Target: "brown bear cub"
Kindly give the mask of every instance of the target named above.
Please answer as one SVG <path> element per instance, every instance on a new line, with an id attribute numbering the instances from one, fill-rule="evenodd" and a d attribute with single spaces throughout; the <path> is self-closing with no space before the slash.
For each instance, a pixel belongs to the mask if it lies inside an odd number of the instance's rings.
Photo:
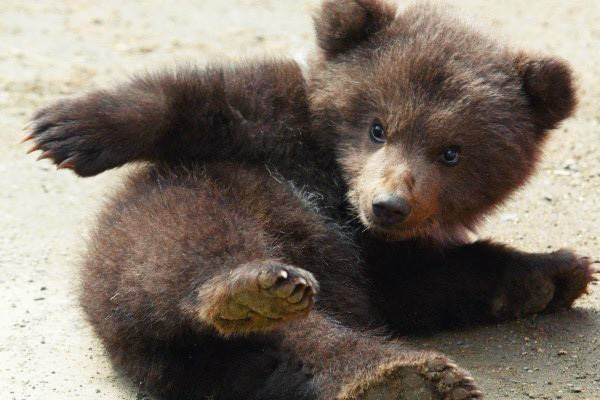
<path id="1" fill-rule="evenodd" d="M 527 180 L 534 169 L 548 132 L 573 112 L 576 102 L 569 66 L 560 60 L 511 51 L 431 6 L 414 6 L 398 14 L 395 8 L 377 0 L 325 1 L 315 20 L 319 51 L 304 74 L 293 60 L 272 60 L 231 66 L 181 70 L 136 78 L 114 89 L 56 103 L 36 113 L 28 139 L 57 165 L 85 177 L 134 161 L 147 161 L 105 209 L 89 242 L 83 270 L 82 306 L 114 361 L 139 385 L 163 399 L 471 399 L 483 397 L 468 374 L 441 354 L 410 349 L 393 338 L 402 335 L 508 319 L 570 307 L 593 279 L 590 261 L 566 250 L 545 254 L 528 254 L 488 241 L 468 242 L 465 233 Z"/>

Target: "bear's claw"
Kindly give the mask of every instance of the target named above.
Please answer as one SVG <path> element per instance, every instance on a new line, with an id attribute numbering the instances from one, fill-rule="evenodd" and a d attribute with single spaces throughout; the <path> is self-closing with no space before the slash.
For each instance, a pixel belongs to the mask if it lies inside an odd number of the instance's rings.
<path id="1" fill-rule="evenodd" d="M 282 269 L 277 272 L 273 273 L 264 270 L 259 274 L 258 279 L 259 284 L 264 295 L 271 297 L 275 297 L 287 299 L 290 303 L 294 304 L 300 302 L 308 293 L 317 294 L 313 284 L 308 282 L 306 278 L 301 276 L 297 276 L 289 277 L 288 272 L 284 269 Z"/>
<path id="2" fill-rule="evenodd" d="M 43 159 L 52 158 L 54 157 L 54 152 L 52 152 L 51 150 L 47 150 L 43 152 L 39 155 L 36 160 L 38 161 Z"/>
<path id="3" fill-rule="evenodd" d="M 57 169 L 63 169 L 65 168 L 72 169 L 74 170 L 77 163 L 77 157 L 73 156 L 73 157 L 68 158 L 57 165 Z"/>

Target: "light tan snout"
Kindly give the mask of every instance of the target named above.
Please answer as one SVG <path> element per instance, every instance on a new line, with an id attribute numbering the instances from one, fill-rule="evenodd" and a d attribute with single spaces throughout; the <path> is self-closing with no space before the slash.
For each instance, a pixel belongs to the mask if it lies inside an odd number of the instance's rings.
<path id="1" fill-rule="evenodd" d="M 439 187 L 437 171 L 418 159 L 408 159 L 397 152 L 381 149 L 370 156 L 361 173 L 358 191 L 361 195 L 361 215 L 369 225 L 386 230 L 399 230 L 418 229 L 424 225 L 430 223 L 431 216 L 437 211 L 437 200 Z"/>

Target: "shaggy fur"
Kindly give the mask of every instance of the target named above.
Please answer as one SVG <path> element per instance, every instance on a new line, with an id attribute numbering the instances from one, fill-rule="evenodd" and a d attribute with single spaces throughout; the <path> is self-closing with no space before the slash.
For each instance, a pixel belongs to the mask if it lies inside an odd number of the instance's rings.
<path id="1" fill-rule="evenodd" d="M 83 268 L 82 306 L 115 363 L 142 387 L 165 399 L 466 399 L 482 397 L 469 375 L 440 354 L 410 350 L 392 337 L 499 320 L 571 307 L 593 278 L 589 260 L 566 250 L 545 254 L 527 254 L 490 241 L 466 242 L 466 232 L 525 182 L 532 172 L 549 129 L 571 114 L 576 102 L 569 67 L 558 59 L 513 52 L 430 6 L 415 6 L 397 15 L 394 8 L 377 0 L 327 0 L 315 20 L 320 53 L 312 59 L 306 77 L 293 61 L 277 60 L 167 72 L 138 78 L 113 89 L 59 102 L 36 113 L 29 137 L 44 157 L 85 177 L 134 161 L 147 161 L 105 208 L 91 237 Z"/>

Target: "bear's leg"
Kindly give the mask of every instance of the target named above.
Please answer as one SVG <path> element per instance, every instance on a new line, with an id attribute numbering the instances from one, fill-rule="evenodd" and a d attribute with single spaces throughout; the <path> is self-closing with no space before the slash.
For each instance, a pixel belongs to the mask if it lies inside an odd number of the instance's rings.
<path id="1" fill-rule="evenodd" d="M 410 350 L 401 343 L 368 333 L 356 331 L 343 326 L 315 310 L 307 319 L 291 323 L 281 328 L 282 341 L 281 346 L 283 353 L 294 355 L 303 366 L 303 370 L 312 378 L 320 399 L 355 400 L 390 400 L 403 399 L 426 400 L 439 400 L 479 399 L 482 395 L 467 372 L 459 368 L 446 357 L 436 352 Z"/>
<path id="2" fill-rule="evenodd" d="M 278 154 L 291 146 L 286 132 L 296 132 L 306 126 L 307 101 L 304 91 L 304 81 L 301 70 L 295 62 L 269 61 L 240 64 L 234 68 L 220 67 L 182 69 L 141 76 L 111 89 L 92 92 L 83 96 L 59 101 L 38 111 L 26 128 L 28 132 L 25 141 L 33 140 L 31 151 L 42 150 L 41 158 L 47 158 L 61 168 L 69 168 L 82 176 L 91 176 L 132 161 L 151 161 L 178 164 L 183 160 L 200 162 L 205 161 L 244 160 Z"/>
<path id="3" fill-rule="evenodd" d="M 566 250 L 561 250 L 551 253 L 526 253 L 487 241 L 478 242 L 440 251 L 436 249 L 415 245 L 407 256 L 400 261 L 387 260 L 379 261 L 390 266 L 378 270 L 374 277 L 378 289 L 375 295 L 389 320 L 398 332 L 407 333 L 436 330 L 441 328 L 516 318 L 531 314 L 549 312 L 571 307 L 574 301 L 586 292 L 588 284 L 595 279 L 591 261 Z"/>

